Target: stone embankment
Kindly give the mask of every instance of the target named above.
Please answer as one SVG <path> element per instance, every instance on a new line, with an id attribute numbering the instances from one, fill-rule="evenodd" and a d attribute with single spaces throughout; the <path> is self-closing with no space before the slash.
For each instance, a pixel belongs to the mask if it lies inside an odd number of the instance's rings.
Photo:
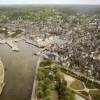
<path id="1" fill-rule="evenodd" d="M 4 86 L 4 66 L 0 58 L 0 95 L 2 91 Z"/>
<path id="2" fill-rule="evenodd" d="M 33 85 L 32 93 L 31 100 L 36 100 L 36 90 L 37 78 L 38 68 L 40 63 L 42 59 L 40 56 L 37 62 L 37 65 L 35 69 L 35 75 Z"/>

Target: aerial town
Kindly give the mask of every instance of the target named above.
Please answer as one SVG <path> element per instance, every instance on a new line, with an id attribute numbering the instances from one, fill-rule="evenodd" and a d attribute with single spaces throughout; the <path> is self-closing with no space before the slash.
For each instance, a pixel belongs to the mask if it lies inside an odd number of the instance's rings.
<path id="1" fill-rule="evenodd" d="M 96 7 L 93 9 L 84 9 L 78 10 L 81 8 L 61 7 L 57 7 L 53 8 L 49 7 L 48 8 L 42 7 L 43 8 L 29 7 L 25 7 L 27 8 L 22 7 L 2 8 L 1 6 L 0 11 L 0 76 L 0 100 L 100 100 L 100 7 Z"/>

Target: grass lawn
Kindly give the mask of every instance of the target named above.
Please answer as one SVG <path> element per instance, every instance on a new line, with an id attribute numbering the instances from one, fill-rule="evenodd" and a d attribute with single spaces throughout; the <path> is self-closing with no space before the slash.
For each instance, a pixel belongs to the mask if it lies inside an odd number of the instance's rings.
<path id="1" fill-rule="evenodd" d="M 89 92 L 93 100 L 100 100 L 100 90 L 93 90 L 95 91 L 92 90 Z"/>
<path id="2" fill-rule="evenodd" d="M 70 87 L 77 90 L 84 89 L 84 87 L 83 83 L 79 80 L 75 80 L 75 81 L 71 83 Z"/>

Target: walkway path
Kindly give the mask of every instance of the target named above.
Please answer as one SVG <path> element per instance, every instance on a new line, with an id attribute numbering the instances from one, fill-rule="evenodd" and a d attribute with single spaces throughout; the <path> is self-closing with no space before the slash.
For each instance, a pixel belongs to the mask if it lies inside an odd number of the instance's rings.
<path id="1" fill-rule="evenodd" d="M 75 89 L 69 86 L 76 80 L 78 79 L 73 76 L 71 75 L 73 74 L 67 75 L 68 74 L 64 72 L 64 75 L 65 79 L 68 83 L 67 84 L 67 88 L 71 90 L 73 92 L 83 97 L 84 98 L 86 98 L 88 100 L 92 100 L 92 98 L 89 93 L 89 91 L 98 90 L 97 88 L 91 89 L 90 89 L 87 87 L 86 86 L 84 82 L 82 80 L 81 82 L 83 83 L 84 87 L 83 89 Z M 87 96 L 86 96 L 80 93 L 83 91 L 84 91 L 89 95 Z M 67 70 L 67 69 L 66 68 L 66 70 Z"/>

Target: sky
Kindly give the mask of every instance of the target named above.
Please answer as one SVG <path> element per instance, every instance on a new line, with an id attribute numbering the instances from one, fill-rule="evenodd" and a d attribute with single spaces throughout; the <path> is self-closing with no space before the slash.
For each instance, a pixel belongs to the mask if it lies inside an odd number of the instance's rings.
<path id="1" fill-rule="evenodd" d="M 0 0 L 0 5 L 6 5 L 19 4 L 92 4 L 90 5 L 96 4 L 96 5 L 100 4 L 100 0 Z"/>

